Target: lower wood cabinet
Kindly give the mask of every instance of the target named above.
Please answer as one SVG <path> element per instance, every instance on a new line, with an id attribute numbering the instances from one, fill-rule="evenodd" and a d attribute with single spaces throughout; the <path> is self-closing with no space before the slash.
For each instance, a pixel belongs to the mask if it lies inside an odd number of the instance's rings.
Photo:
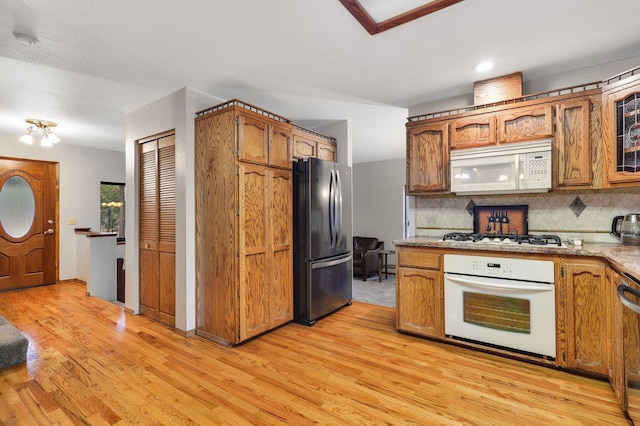
<path id="1" fill-rule="evenodd" d="M 396 293 L 397 330 L 433 337 L 444 338 L 444 289 L 440 258 L 440 254 L 431 254 L 419 249 L 397 249 L 398 267 L 396 285 Z"/>
<path id="2" fill-rule="evenodd" d="M 558 305 L 558 330 L 561 337 L 558 352 L 559 356 L 558 365 L 560 366 L 607 376 L 609 367 L 610 340 L 610 293 L 607 289 L 606 280 L 606 264 L 600 261 L 589 259 L 565 259 L 560 266 L 560 286 Z"/>
<path id="3" fill-rule="evenodd" d="M 561 256 L 549 256 L 547 260 L 554 260 L 556 267 L 556 366 L 603 376 L 620 374 L 620 369 L 615 367 L 614 354 L 619 355 L 621 351 L 611 347 L 619 331 L 614 328 L 611 309 L 615 285 L 619 278 L 613 270 L 608 269 L 608 263 L 596 258 Z M 398 266 L 396 288 L 396 328 L 401 331 L 432 338 L 447 340 L 444 328 L 444 290 L 443 257 L 445 253 L 462 253 L 458 251 L 402 246 L 396 246 Z M 616 375 L 612 380 L 618 384 L 622 379 Z M 524 254 L 516 257 L 529 258 Z"/>
<path id="4" fill-rule="evenodd" d="M 619 302 L 617 294 L 617 288 L 621 281 L 621 275 L 611 268 L 606 268 L 606 286 L 610 299 L 611 313 L 610 334 L 611 338 L 610 353 L 610 366 L 608 370 L 609 381 L 613 389 L 617 400 L 624 411 L 627 407 L 625 375 L 625 367 L 623 345 L 623 305 Z"/>

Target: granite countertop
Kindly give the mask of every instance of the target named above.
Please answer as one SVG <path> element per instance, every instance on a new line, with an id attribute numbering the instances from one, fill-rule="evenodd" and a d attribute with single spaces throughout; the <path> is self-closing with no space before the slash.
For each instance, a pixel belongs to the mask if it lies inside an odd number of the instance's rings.
<path id="1" fill-rule="evenodd" d="M 603 258 L 611 263 L 618 272 L 630 274 L 640 280 L 640 246 L 632 246 L 614 243 L 585 243 L 581 246 L 569 245 L 563 248 L 547 246 L 515 245 L 507 245 L 484 243 L 444 241 L 440 238 L 432 237 L 412 237 L 405 239 L 393 241 L 396 246 L 441 248 L 461 250 L 478 250 L 492 252 L 525 253 L 559 256 L 582 256 Z"/>

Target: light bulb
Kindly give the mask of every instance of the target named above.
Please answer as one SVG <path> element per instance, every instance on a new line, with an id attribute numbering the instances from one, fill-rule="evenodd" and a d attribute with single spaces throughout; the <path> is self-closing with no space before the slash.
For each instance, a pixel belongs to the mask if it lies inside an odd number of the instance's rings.
<path id="1" fill-rule="evenodd" d="M 31 132 L 28 132 L 23 135 L 23 136 L 19 138 L 19 141 L 24 143 L 27 144 L 32 145 L 33 143 L 33 138 L 30 133 Z"/>

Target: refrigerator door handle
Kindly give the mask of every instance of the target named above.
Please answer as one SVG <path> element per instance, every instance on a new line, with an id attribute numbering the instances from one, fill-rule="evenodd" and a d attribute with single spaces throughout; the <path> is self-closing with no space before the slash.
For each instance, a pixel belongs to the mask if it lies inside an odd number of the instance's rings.
<path id="1" fill-rule="evenodd" d="M 338 170 L 336 170 L 337 189 L 336 194 L 336 203 L 337 207 L 336 222 L 336 245 L 338 244 L 340 236 L 342 224 L 342 187 L 341 183 L 340 174 Z"/>
<path id="2" fill-rule="evenodd" d="M 334 196 L 335 188 L 335 180 L 334 171 L 332 170 L 330 174 L 329 195 L 329 223 L 330 243 L 331 247 L 334 247 L 335 223 L 335 214 L 334 207 L 335 200 Z"/>
<path id="3" fill-rule="evenodd" d="M 311 265 L 311 269 L 316 269 L 334 266 L 339 264 L 346 263 L 352 260 L 352 255 L 349 255 L 342 258 L 325 262 L 321 262 L 313 263 Z"/>

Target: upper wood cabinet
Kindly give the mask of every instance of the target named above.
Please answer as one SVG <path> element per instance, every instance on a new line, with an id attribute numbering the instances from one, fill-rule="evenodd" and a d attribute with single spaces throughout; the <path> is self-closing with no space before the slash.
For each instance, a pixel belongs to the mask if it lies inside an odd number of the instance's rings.
<path id="1" fill-rule="evenodd" d="M 269 163 L 269 125 L 267 121 L 263 119 L 245 115 L 240 115 L 237 117 L 238 129 L 238 158 L 242 161 L 251 162 L 265 165 Z"/>
<path id="2" fill-rule="evenodd" d="M 554 143 L 554 153 L 553 157 L 554 169 L 554 188 L 582 186 L 590 187 L 592 183 L 592 168 L 590 114 L 591 102 L 587 97 L 575 100 L 570 100 L 556 104 L 556 133 Z"/>
<path id="3" fill-rule="evenodd" d="M 440 193 L 448 191 L 449 187 L 448 181 L 449 169 L 449 122 L 441 122 L 429 124 L 421 124 L 407 129 L 407 185 L 409 195 L 433 192 Z"/>
<path id="4" fill-rule="evenodd" d="M 551 104 L 546 104 L 533 105 L 525 107 L 511 109 L 504 112 L 500 112 L 496 115 L 498 135 L 498 143 L 506 143 L 540 139 L 553 136 L 553 109 Z"/>
<path id="5" fill-rule="evenodd" d="M 286 169 L 291 169 L 292 165 L 292 154 L 293 138 L 290 126 L 286 125 L 270 124 L 269 164 L 271 166 Z"/>
<path id="6" fill-rule="evenodd" d="M 334 162 L 337 161 L 337 150 L 335 140 L 298 126 L 294 126 L 293 131 L 293 157 L 298 159 L 307 158 L 317 158 Z"/>
<path id="7" fill-rule="evenodd" d="M 317 139 L 312 135 L 294 128 L 293 135 L 294 140 L 293 145 L 294 148 L 293 153 L 293 157 L 299 159 L 312 157 L 313 158 L 317 157 Z"/>
<path id="8" fill-rule="evenodd" d="M 335 142 L 327 140 L 319 140 L 317 143 L 317 158 L 324 160 L 336 162 L 337 160 L 337 155 Z"/>
<path id="9" fill-rule="evenodd" d="M 460 118 L 452 121 L 451 126 L 451 149 L 470 148 L 496 144 L 496 121 L 495 114 L 479 114 L 468 117 Z"/>
<path id="10" fill-rule="evenodd" d="M 640 182 L 640 73 L 605 86 L 602 93 L 602 133 L 605 167 L 605 184 L 609 186 L 637 186 Z"/>
<path id="11" fill-rule="evenodd" d="M 552 190 L 577 189 L 598 189 L 603 187 L 603 165 L 602 152 L 609 150 L 602 132 L 607 129 L 600 124 L 606 121 L 602 118 L 603 104 L 602 91 L 598 85 L 591 84 L 583 87 L 578 87 L 532 96 L 532 100 L 522 99 L 501 104 L 465 108 L 462 112 L 454 111 L 410 117 L 407 126 L 407 184 L 410 195 L 424 195 L 449 192 L 449 159 L 450 149 L 464 149 L 535 140 L 553 138 L 552 159 L 553 163 Z M 625 173 L 620 182 L 640 181 L 640 155 L 638 155 L 638 173 Z M 640 75 L 635 87 L 640 105 Z M 640 106 L 637 130 L 640 135 Z M 451 139 L 447 145 L 447 128 Z M 627 88 L 624 94 L 628 95 L 631 89 Z M 442 168 L 440 174 L 435 168 Z"/>
<path id="12" fill-rule="evenodd" d="M 237 119 L 238 127 L 238 157 L 240 161 L 262 164 L 287 169 L 291 169 L 292 153 L 292 143 L 293 139 L 290 126 L 289 124 L 270 123 L 266 118 L 252 116 L 245 113 L 239 115 Z"/>

